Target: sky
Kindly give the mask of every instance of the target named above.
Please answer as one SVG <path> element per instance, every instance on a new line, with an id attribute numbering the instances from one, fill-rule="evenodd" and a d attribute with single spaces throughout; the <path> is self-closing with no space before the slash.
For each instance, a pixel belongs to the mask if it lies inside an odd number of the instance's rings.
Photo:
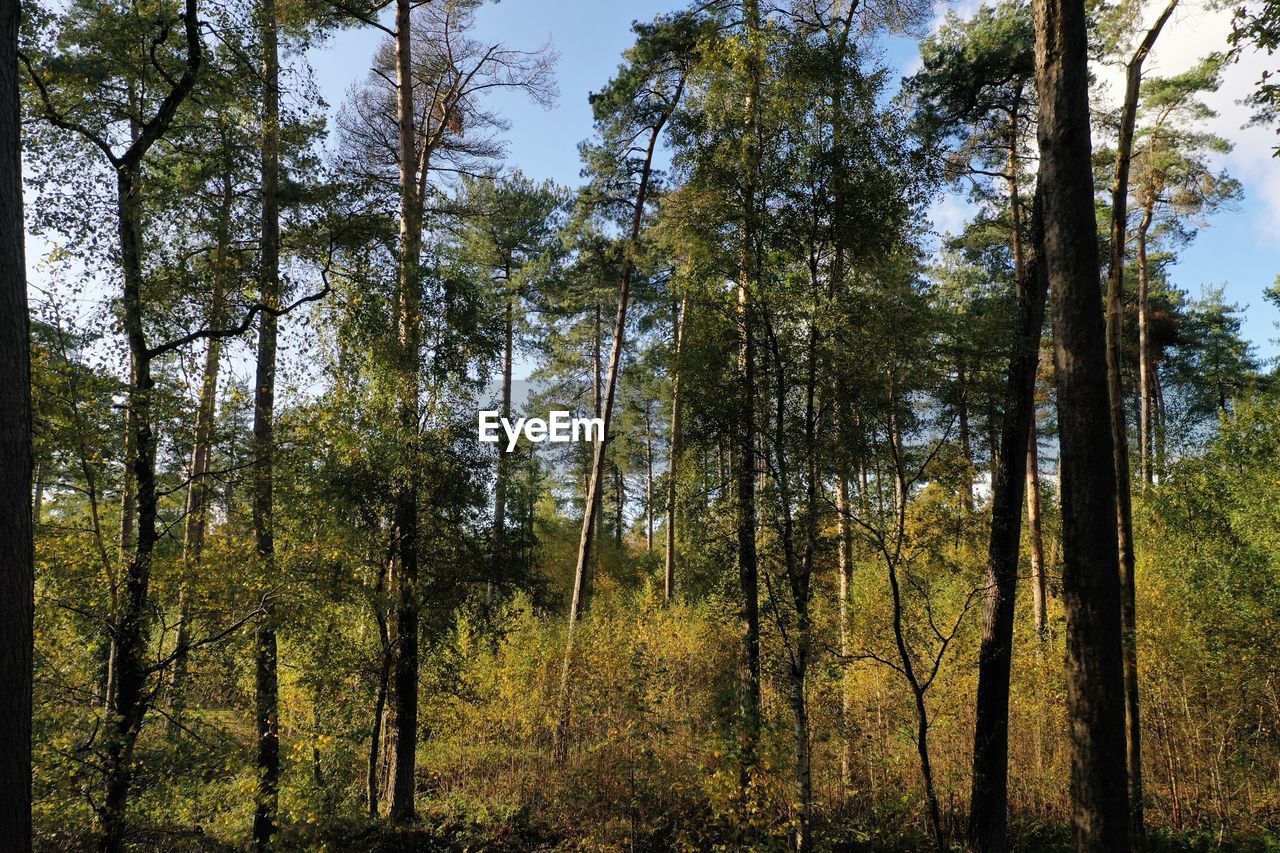
<path id="1" fill-rule="evenodd" d="M 546 111 L 515 94 L 496 97 L 490 103 L 510 120 L 506 165 L 533 177 L 571 185 L 580 182 L 577 143 L 591 135 L 591 116 L 587 95 L 610 79 L 620 60 L 620 53 L 632 43 L 631 22 L 684 7 L 680 0 L 504 0 L 480 8 L 475 36 L 486 42 L 501 41 L 514 48 L 532 49 L 549 42 L 559 56 L 556 73 L 560 95 L 554 107 Z M 1238 102 L 1251 90 L 1262 69 L 1280 63 L 1263 56 L 1248 56 L 1225 70 L 1223 87 L 1209 101 L 1220 114 L 1209 129 L 1237 143 L 1221 164 L 1244 185 L 1244 199 L 1237 210 L 1215 214 L 1191 246 L 1182 249 L 1170 275 L 1175 285 L 1198 297 L 1204 286 L 1225 285 L 1226 298 L 1245 309 L 1243 331 L 1262 357 L 1280 357 L 1280 309 L 1264 301 L 1262 294 L 1280 272 L 1280 162 L 1271 155 L 1280 138 L 1271 127 L 1244 128 L 1251 110 Z M 1146 64 L 1148 74 L 1169 75 L 1187 69 L 1209 51 L 1222 48 L 1229 30 L 1229 10 L 1209 11 L 1183 0 L 1184 9 L 1176 12 Z M 365 76 L 370 56 L 383 34 L 366 27 L 339 34 L 309 56 L 324 98 L 336 110 L 352 84 Z M 963 199 L 943 191 L 929 211 L 936 232 L 958 231 L 969 213 Z M 912 39 L 891 37 L 882 44 L 883 61 L 901 75 L 918 68 L 918 53 Z M 979 5 L 974 0 L 935 5 L 934 30 L 948 9 L 966 17 Z M 1111 94 L 1120 92 L 1121 71 L 1115 68 L 1094 69 Z M 1154 20 L 1157 4 L 1150 3 L 1146 18 Z"/>
<path id="2" fill-rule="evenodd" d="M 581 181 L 577 144 L 591 135 L 592 125 L 588 94 L 611 78 L 623 52 L 632 42 L 631 22 L 684 7 L 680 0 L 504 0 L 479 8 L 475 38 L 519 49 L 535 49 L 548 43 L 558 55 L 556 74 L 560 94 L 553 108 L 543 109 L 515 93 L 496 93 L 489 105 L 510 120 L 505 166 L 571 186 Z M 1244 185 L 1244 198 L 1237 210 L 1216 213 L 1190 246 L 1182 249 L 1170 274 L 1175 285 L 1198 297 L 1205 286 L 1225 286 L 1226 298 L 1243 308 L 1243 333 L 1262 358 L 1280 358 L 1280 309 L 1264 300 L 1262 294 L 1280 272 L 1280 160 L 1271 155 L 1280 138 L 1273 127 L 1246 127 L 1251 109 L 1241 103 L 1265 68 L 1280 66 L 1280 56 L 1247 55 L 1225 69 L 1223 87 L 1207 100 L 1219 115 L 1208 128 L 1236 143 L 1221 164 Z M 1169 75 L 1185 70 L 1210 51 L 1223 48 L 1229 28 L 1230 10 L 1205 11 L 1202 0 L 1183 0 L 1146 63 L 1147 74 Z M 340 107 L 353 84 L 365 78 L 374 49 L 386 35 L 370 26 L 339 32 L 307 55 L 317 83 L 332 113 Z M 942 190 L 928 212 L 936 233 L 957 232 L 971 212 L 960 196 Z M 885 38 L 879 47 L 882 61 L 900 75 L 918 69 L 918 52 L 913 38 Z M 936 4 L 929 30 L 935 30 L 948 10 L 967 17 L 979 6 L 978 0 Z M 1113 103 L 1121 90 L 1122 72 L 1118 67 L 1098 67 L 1093 70 Z M 33 286 L 47 279 L 39 260 L 51 247 L 34 238 L 27 254 Z M 1147 21 L 1153 20 L 1164 0 L 1148 2 Z"/>

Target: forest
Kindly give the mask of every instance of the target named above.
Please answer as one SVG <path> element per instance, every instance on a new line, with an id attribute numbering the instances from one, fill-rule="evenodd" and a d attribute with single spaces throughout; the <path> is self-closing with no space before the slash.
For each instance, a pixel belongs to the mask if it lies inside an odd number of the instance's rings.
<path id="1" fill-rule="evenodd" d="M 1182 264 L 1215 221 L 1240 232 L 1217 242 L 1220 264 L 1251 251 L 1252 225 L 1224 218 L 1275 185 L 1227 170 L 1234 144 L 1216 109 L 1223 80 L 1249 62 L 1248 127 L 1280 129 L 1280 0 L 971 0 L 702 0 L 639 19 L 599 80 L 566 79 L 559 66 L 581 45 L 540 35 L 496 40 L 482 22 L 538 0 L 0 0 L 0 848 L 5 851 L 453 850 L 1280 851 L 1280 360 L 1249 314 L 1280 300 L 1273 254 L 1265 281 L 1199 281 Z M 591 91 L 589 136 L 560 135 L 581 176 L 560 182 L 509 156 L 527 110 L 553 110 L 578 85 Z M 1157 61 L 1172 29 L 1199 15 L 1229 18 L 1229 36 L 1199 39 L 1175 72 Z M 550 416 L 576 425 L 567 442 L 484 426 Z M 334 99 L 321 63 L 348 65 L 354 83 Z M 940 198 L 963 212 L 943 227 Z"/>

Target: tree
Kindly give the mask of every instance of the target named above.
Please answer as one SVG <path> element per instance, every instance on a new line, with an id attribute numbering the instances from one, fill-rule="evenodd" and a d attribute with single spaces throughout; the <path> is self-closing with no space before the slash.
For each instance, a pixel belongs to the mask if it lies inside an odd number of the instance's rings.
<path id="1" fill-rule="evenodd" d="M 1079 851 L 1127 850 L 1130 837 L 1124 727 L 1124 689 L 1121 644 L 1120 585 L 1115 516 L 1116 489 L 1105 359 L 1105 339 L 1098 272 L 1090 156 L 1086 20 L 1083 3 L 1076 0 L 1038 0 L 1033 4 L 1040 161 L 1039 184 L 1044 210 L 1044 256 L 1052 298 L 1057 403 L 1062 458 L 1063 596 L 1067 617 L 1068 696 L 1072 741 L 1073 843 Z"/>
<path id="2" fill-rule="evenodd" d="M 1024 224 L 1021 196 L 1021 158 L 1035 104 L 1033 89 L 1034 63 L 1030 7 L 1010 4 L 994 9 L 983 9 L 969 22 L 953 20 L 923 49 L 924 69 L 908 81 L 905 87 L 920 101 L 921 121 L 931 133 L 960 142 L 946 164 L 953 175 L 992 175 L 1007 184 L 1015 297 L 1015 325 L 1007 370 L 999 455 L 992 460 L 992 519 L 988 550 L 988 575 L 982 644 L 979 652 L 971 794 L 968 839 L 976 850 L 1008 851 L 1008 740 L 1010 683 L 1023 495 L 1031 478 L 1028 508 L 1037 506 L 1034 480 L 1027 475 L 1034 467 L 1035 388 L 1047 284 L 1042 258 L 1043 216 L 1036 201 L 1029 230 Z M 961 415 L 962 443 L 967 445 L 966 419 Z M 1031 521 L 1033 532 L 1038 522 L 1038 513 Z"/>
<path id="3" fill-rule="evenodd" d="M 1140 215 L 1136 236 L 1138 279 L 1138 351 L 1139 451 L 1141 482 L 1148 486 L 1154 481 L 1156 448 L 1153 403 L 1158 382 L 1151 336 L 1151 264 L 1147 254 L 1152 237 L 1161 237 L 1185 243 L 1195 236 L 1183 223 L 1198 224 L 1211 212 L 1230 207 L 1242 196 L 1239 183 L 1220 170 L 1216 172 L 1206 158 L 1232 150 L 1229 141 L 1197 129 L 1196 125 L 1217 115 L 1200 100 L 1200 95 L 1218 90 L 1222 60 L 1213 56 L 1189 71 L 1171 78 L 1151 78 L 1144 83 L 1142 102 L 1146 119 L 1135 138 L 1133 191 Z"/>
<path id="4" fill-rule="evenodd" d="M 1112 185 L 1112 213 L 1110 227 L 1111 254 L 1106 299 L 1107 366 L 1114 464 L 1116 475 L 1118 550 L 1121 580 L 1125 691 L 1127 763 L 1130 809 L 1134 839 L 1140 843 L 1144 831 L 1139 696 L 1136 637 L 1135 566 L 1129 460 L 1121 366 L 1123 295 L 1129 179 L 1135 123 L 1143 64 L 1176 6 L 1177 0 L 1170 0 L 1141 40 L 1126 65 L 1126 89 L 1120 116 L 1114 179 Z M 1143 432 L 1143 457 L 1145 466 L 1146 436 Z"/>
<path id="5" fill-rule="evenodd" d="M 604 204 L 614 208 L 630 206 L 629 224 L 622 250 L 617 309 L 613 328 L 611 349 L 598 414 L 603 423 L 602 433 L 596 436 L 586 496 L 566 636 L 556 748 L 559 758 L 565 755 L 574 628 L 585 606 L 586 576 L 596 533 L 605 457 L 625 336 L 631 284 L 650 197 L 655 153 L 664 128 L 680 103 L 697 31 L 692 16 L 678 16 L 650 25 L 636 25 L 637 43 L 628 53 L 629 62 L 605 90 L 593 96 L 593 110 L 601 140 L 599 147 L 588 155 L 597 169 L 595 190 Z"/>
<path id="6" fill-rule="evenodd" d="M 277 314 L 280 295 L 280 213 L 279 208 L 280 88 L 279 35 L 275 0 L 263 0 L 258 8 L 262 55 L 261 171 L 262 203 L 259 274 L 259 300 L 268 309 L 259 316 L 253 426 L 253 519 L 256 559 L 266 589 L 255 635 L 255 690 L 259 780 L 255 806 L 253 832 L 255 847 L 260 851 L 269 849 L 276 829 L 279 791 L 279 686 L 275 599 L 276 571 L 274 537 L 274 443 L 275 387 L 278 325 Z"/>
<path id="7" fill-rule="evenodd" d="M 358 151 L 346 166 L 375 180 L 386 173 L 388 163 L 395 164 L 399 227 L 394 324 L 396 340 L 391 359 L 399 424 L 406 456 L 399 473 L 393 527 L 396 532 L 395 631 L 392 640 L 392 701 L 387 733 L 395 759 L 391 770 L 390 815 L 397 822 L 413 821 L 418 708 L 419 632 L 422 590 L 419 580 L 419 473 L 415 457 L 420 451 L 421 274 L 424 218 L 433 175 L 462 171 L 495 156 L 502 148 L 484 132 L 505 127 L 504 121 L 484 108 L 484 95 L 496 90 L 518 90 L 544 106 L 554 98 L 550 72 L 554 56 L 545 48 L 532 52 L 517 51 L 499 44 L 485 45 L 469 37 L 476 3 L 467 2 L 415 7 L 409 0 L 395 0 L 395 29 L 382 28 L 394 39 L 381 51 L 368 85 L 358 93 L 343 129 Z"/>
<path id="8" fill-rule="evenodd" d="M 18 44 L 19 2 L 6 0 L 0 8 L 0 154 L 0 325 L 0 483 L 0 542 L 4 542 L 0 563 L 0 681 L 3 749 L 0 753 L 0 845 L 19 852 L 31 849 L 31 727 L 34 582 L 33 577 L 32 484 L 33 461 L 30 380 L 30 337 L 24 245 L 20 125 Z"/>

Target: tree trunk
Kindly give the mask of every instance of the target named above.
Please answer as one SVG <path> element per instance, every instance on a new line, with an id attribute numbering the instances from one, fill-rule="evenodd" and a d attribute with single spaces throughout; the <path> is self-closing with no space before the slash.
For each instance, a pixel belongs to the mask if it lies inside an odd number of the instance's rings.
<path id="1" fill-rule="evenodd" d="M 759 167 L 758 128 L 760 88 L 763 70 L 759 0 L 743 0 L 748 90 L 745 100 L 740 162 L 742 216 L 739 227 L 737 336 L 738 342 L 736 381 L 740 410 L 734 432 L 734 477 L 736 481 L 736 530 L 741 612 L 739 675 L 739 738 L 740 784 L 745 797 L 756 762 L 761 721 L 759 585 L 755 531 L 756 526 L 755 483 L 756 467 L 754 321 L 753 291 L 757 278 L 755 257 L 756 203 L 755 193 Z"/>
<path id="2" fill-rule="evenodd" d="M 181 724 L 185 706 L 192 612 L 190 587 L 201 562 L 207 522 L 206 506 L 208 489 L 205 480 L 209 464 L 222 342 L 221 338 L 212 338 L 207 343 L 196 415 L 188 490 L 186 504 L 182 560 L 183 576 L 179 592 L 179 621 L 175 646 L 170 694 L 170 718 L 174 728 Z M 217 228 L 213 282 L 211 289 L 209 326 L 220 327 L 224 324 L 227 256 L 229 250 L 231 209 L 234 199 L 234 189 L 229 170 L 224 176 Z"/>
<path id="3" fill-rule="evenodd" d="M 0 550 L 0 744 L 0 847 L 20 853 L 31 849 L 31 732 L 34 565 L 32 485 L 33 464 L 29 318 L 26 288 L 17 49 L 20 4 L 15 0 L 0 2 Z"/>
<path id="4" fill-rule="evenodd" d="M 966 510 L 973 511 L 974 503 L 973 453 L 968 401 L 968 386 L 965 366 L 962 360 L 957 369 L 957 387 L 959 398 L 956 408 L 959 444 L 964 468 L 961 477 L 961 501 Z"/>
<path id="5" fill-rule="evenodd" d="M 396 367 L 397 415 L 406 457 L 394 495 L 397 558 L 394 588 L 396 607 L 391 686 L 391 717 L 388 729 L 392 758 L 390 818 L 400 824 L 416 819 L 415 792 L 418 696 L 420 595 L 418 565 L 418 478 L 415 461 L 418 447 L 420 331 L 419 326 L 423 202 L 419 192 L 418 147 L 415 135 L 414 89 L 412 47 L 411 0 L 396 0 L 395 54 L 396 68 L 400 214 L 396 306 L 397 362 Z"/>
<path id="6" fill-rule="evenodd" d="M 620 467 L 615 462 L 613 466 L 615 490 L 615 516 L 614 531 L 615 547 L 621 551 L 623 543 L 623 538 L 625 495 L 625 484 Z"/>
<path id="7" fill-rule="evenodd" d="M 1003 853 L 1008 850 L 1008 711 L 1023 497 L 1026 480 L 1025 463 L 1033 424 L 1035 384 L 1046 294 L 1047 280 L 1040 252 L 1043 230 L 1043 213 L 1038 195 L 1033 207 L 1031 242 L 1017 284 L 1017 331 L 1007 373 L 1006 411 L 1002 429 L 1000 459 L 1008 462 L 994 466 L 991 532 L 988 553 L 988 584 L 986 592 L 983 637 L 979 653 L 969 837 L 974 850 Z"/>
<path id="8" fill-rule="evenodd" d="M 1077 851 L 1116 851 L 1130 848 L 1130 833 L 1125 758 L 1124 693 L 1119 562 L 1117 553 L 1116 489 L 1106 367 L 1106 339 L 1100 303 L 1090 137 L 1086 24 L 1083 0 L 1034 0 L 1039 121 L 1040 183 L 1044 208 L 1044 252 L 1053 299 L 1056 380 L 1062 463 L 1063 595 L 1067 621 L 1068 704 L 1072 735 L 1073 840 Z"/>
<path id="9" fill-rule="evenodd" d="M 507 570 L 504 544 L 505 534 L 507 481 L 509 476 L 509 466 L 507 455 L 499 444 L 495 486 L 495 504 L 493 524 L 493 552 L 494 566 L 492 575 L 505 574 Z M 502 419 L 509 419 L 511 412 L 515 295 L 508 292 L 504 318 L 504 339 L 501 414 Z M 495 591 L 494 579 L 491 575 L 486 588 L 486 606 L 492 605 Z M 510 274 L 509 269 L 504 280 L 510 289 Z"/>
<path id="10" fill-rule="evenodd" d="M 681 358 L 685 331 L 688 318 L 688 295 L 682 298 L 676 317 L 672 391 L 671 433 L 668 470 L 668 482 L 665 531 L 666 543 L 664 574 L 664 603 L 671 604 L 675 593 L 676 533 L 676 508 L 677 486 L 681 446 Z"/>
<path id="11" fill-rule="evenodd" d="M 654 504 L 653 454 L 651 413 L 647 405 L 645 415 L 646 485 L 646 499 L 645 503 L 646 521 L 646 552 L 651 554 L 653 550 Z"/>
<path id="12" fill-rule="evenodd" d="M 1029 543 L 1035 631 L 1042 642 L 1048 638 L 1047 611 L 1047 581 L 1041 518 L 1038 458 L 1038 433 L 1035 414 L 1033 409 L 1029 431 L 1026 462 L 1026 490 Z"/>
<path id="13" fill-rule="evenodd" d="M 852 541 L 849 515 L 851 511 L 849 503 L 849 478 L 843 461 L 837 474 L 836 501 L 838 539 L 838 630 L 840 659 L 847 662 L 852 654 L 851 633 L 850 585 L 852 574 Z M 852 693 L 847 683 L 847 666 L 841 665 L 840 710 L 841 739 L 840 756 L 840 779 L 842 796 L 848 793 L 852 786 L 854 740 L 852 732 Z"/>
<path id="14" fill-rule="evenodd" d="M 254 486 L 253 519 L 258 570 L 263 583 L 262 609 L 255 634 L 256 669 L 255 696 L 258 751 L 257 758 L 258 784 L 253 829 L 255 848 L 260 851 L 270 849 L 277 822 L 280 774 L 277 641 L 275 600 L 277 579 L 274 544 L 274 408 L 278 318 L 274 312 L 279 302 L 279 214 L 278 203 L 279 133 L 280 128 L 278 34 L 274 0 L 261 0 L 259 9 L 262 44 L 263 98 L 261 152 L 262 199 L 260 286 L 263 309 L 259 322 L 253 434 L 254 456 Z"/>
<path id="15" fill-rule="evenodd" d="M 602 393 L 600 413 L 604 428 L 594 444 L 593 462 L 586 497 L 566 637 L 566 644 L 560 689 L 558 720 L 554 740 L 554 752 L 558 760 L 563 760 L 566 754 L 569 717 L 569 689 L 572 669 L 574 630 L 585 605 L 587 568 L 592 554 L 603 485 L 605 457 L 615 398 L 615 392 L 625 334 L 626 319 L 634 266 L 633 253 L 627 251 L 622 266 L 610 358 Z M 679 89 L 671 106 L 651 128 L 639 182 L 628 239 L 629 247 L 634 247 L 639 239 L 651 176 L 654 153 L 663 127 L 679 101 Z"/>
<path id="16" fill-rule="evenodd" d="M 1147 255 L 1148 232 L 1152 220 L 1154 200 L 1145 205 L 1137 236 L 1137 259 L 1139 282 L 1137 306 L 1138 310 L 1139 402 L 1140 468 L 1143 489 L 1154 482 L 1152 460 L 1152 351 L 1150 339 L 1150 322 L 1149 267 Z"/>
<path id="17" fill-rule="evenodd" d="M 1135 557 L 1133 535 L 1128 442 L 1124 408 L 1124 390 L 1121 376 L 1124 266 L 1126 247 L 1127 211 L 1130 166 L 1143 63 L 1179 1 L 1170 0 L 1127 63 L 1125 97 L 1122 108 L 1112 191 L 1111 254 L 1107 293 L 1107 365 L 1117 502 L 1116 509 L 1121 592 L 1121 619 L 1125 697 L 1128 792 L 1133 841 L 1140 846 L 1144 835 L 1139 692 L 1136 641 Z M 1146 313 L 1144 309 L 1146 282 L 1145 236 L 1151 220 L 1151 206 L 1147 206 L 1139 230 L 1139 353 L 1140 375 L 1145 378 L 1149 352 L 1146 343 Z M 1149 450 L 1151 446 L 1149 426 L 1150 402 L 1146 384 L 1140 392 L 1142 411 L 1140 416 L 1141 470 L 1144 485 L 1151 482 Z"/>
<path id="18" fill-rule="evenodd" d="M 127 422 L 131 435 L 125 475 L 136 484 L 136 543 L 126 567 L 121 605 L 113 631 L 105 733 L 106 751 L 104 763 L 105 789 L 101 814 L 102 834 L 101 847 L 108 852 L 122 849 L 125 832 L 125 808 L 132 779 L 133 749 L 145 712 L 147 671 L 145 653 L 149 635 L 147 604 L 152 553 L 157 539 L 156 518 L 155 446 L 150 425 L 151 357 L 146 343 L 142 314 L 142 271 L 140 223 L 139 166 L 127 165 L 117 171 L 117 197 L 124 293 L 124 324 L 129 345 L 132 382 L 129 389 Z"/>

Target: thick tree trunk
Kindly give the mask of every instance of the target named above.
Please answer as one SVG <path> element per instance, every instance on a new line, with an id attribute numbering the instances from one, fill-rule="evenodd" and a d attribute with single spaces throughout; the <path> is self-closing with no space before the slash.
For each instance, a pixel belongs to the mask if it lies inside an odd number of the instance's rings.
<path id="1" fill-rule="evenodd" d="M 20 853 L 31 849 L 31 737 L 33 602 L 32 426 L 29 319 L 25 273 L 17 51 L 19 18 L 18 0 L 0 1 L 0 550 L 0 744 L 0 847 Z"/>
<path id="2" fill-rule="evenodd" d="M 1037 86 L 1039 97 L 1040 188 L 1044 203 L 1045 257 L 1053 299 L 1056 380 L 1062 462 L 1063 596 L 1067 620 L 1067 668 L 1072 747 L 1073 838 L 1076 850 L 1104 852 L 1129 849 L 1130 835 L 1125 743 L 1120 574 L 1117 550 L 1116 487 L 1105 356 L 1106 346 L 1098 273 L 1095 213 L 1091 164 L 1086 22 L 1083 0 L 1034 0 Z"/>
<path id="3" fill-rule="evenodd" d="M 254 456 L 254 482 L 253 519 L 258 570 L 263 586 L 262 609 L 255 634 L 255 696 L 258 782 L 253 827 L 254 847 L 260 851 L 270 849 L 277 822 L 279 793 L 279 711 L 275 589 L 278 574 L 275 562 L 273 486 L 274 474 L 274 407 L 278 319 L 274 312 L 279 302 L 279 211 L 278 206 L 279 128 L 280 121 L 278 35 L 274 0 L 260 0 L 263 90 L 261 153 L 262 200 L 260 282 L 261 300 L 266 309 L 260 314 L 257 359 L 253 434 Z"/>
<path id="4" fill-rule="evenodd" d="M 671 433 L 669 457 L 665 533 L 666 541 L 664 575 L 664 603 L 671 604 L 675 593 L 676 555 L 676 498 L 681 446 L 681 360 L 684 336 L 688 318 L 688 295 L 682 298 L 675 322 L 675 341 L 673 371 L 671 419 Z"/>
<path id="5" fill-rule="evenodd" d="M 1023 493 L 1026 482 L 1025 462 L 1034 413 L 1034 392 L 1047 286 L 1047 279 L 1040 250 L 1044 222 L 1038 195 L 1033 209 L 1031 243 L 1017 283 L 1017 329 L 1007 375 L 1005 418 L 1002 427 L 1000 459 L 1009 462 L 994 467 L 992 512 L 983 636 L 979 655 L 969 833 L 970 842 L 975 850 L 1003 853 L 1008 850 L 1008 712 Z"/>

